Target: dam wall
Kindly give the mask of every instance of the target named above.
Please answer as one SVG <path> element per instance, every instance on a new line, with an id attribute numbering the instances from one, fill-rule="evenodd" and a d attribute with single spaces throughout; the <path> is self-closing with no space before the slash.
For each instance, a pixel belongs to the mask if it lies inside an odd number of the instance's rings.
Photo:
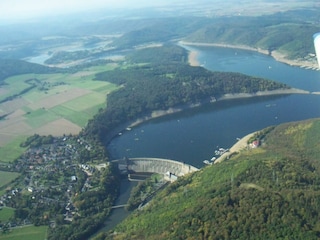
<path id="1" fill-rule="evenodd" d="M 117 160 L 119 168 L 122 172 L 126 170 L 129 173 L 138 173 L 136 172 L 152 173 L 167 174 L 168 172 L 178 177 L 199 170 L 199 169 L 193 166 L 181 162 L 168 159 L 156 158 L 124 158 L 126 159 Z"/>

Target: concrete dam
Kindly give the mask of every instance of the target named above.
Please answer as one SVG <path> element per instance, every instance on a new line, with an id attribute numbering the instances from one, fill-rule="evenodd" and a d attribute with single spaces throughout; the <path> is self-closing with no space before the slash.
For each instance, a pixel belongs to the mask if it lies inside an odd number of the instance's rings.
<path id="1" fill-rule="evenodd" d="M 119 170 L 124 173 L 156 173 L 166 175 L 172 175 L 178 177 L 182 176 L 186 174 L 194 172 L 200 170 L 193 166 L 177 161 L 167 159 L 155 158 L 126 158 L 112 161 L 118 163 Z"/>

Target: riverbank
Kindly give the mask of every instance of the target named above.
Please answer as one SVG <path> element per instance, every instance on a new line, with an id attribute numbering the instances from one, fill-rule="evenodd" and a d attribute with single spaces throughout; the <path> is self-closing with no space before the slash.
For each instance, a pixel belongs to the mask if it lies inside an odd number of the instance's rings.
<path id="1" fill-rule="evenodd" d="M 270 52 L 266 50 L 259 48 L 255 48 L 243 45 L 220 44 L 218 43 L 208 43 L 194 42 L 180 41 L 179 43 L 180 45 L 200 47 L 218 47 L 229 48 L 240 49 L 258 52 L 267 55 L 269 55 L 275 59 L 276 61 L 284 63 L 293 66 L 310 69 L 317 70 L 319 70 L 316 58 L 314 58 L 314 61 L 305 60 L 301 59 L 297 60 L 291 60 L 287 58 L 286 59 L 286 55 L 278 51 L 274 51 Z M 197 59 L 198 55 L 199 55 L 198 51 L 194 50 L 193 50 L 189 52 L 189 57 L 188 61 L 191 66 L 200 66 L 200 64 Z"/>
<path id="2" fill-rule="evenodd" d="M 247 149 L 248 145 L 248 140 L 256 134 L 258 132 L 253 132 L 248 134 L 239 140 L 230 148 L 228 152 L 223 153 L 217 160 L 215 160 L 214 164 L 219 163 L 227 159 L 233 154 L 238 153 L 242 150 Z"/>
<path id="3" fill-rule="evenodd" d="M 199 103 L 180 106 L 174 108 L 170 108 L 166 110 L 155 110 L 151 112 L 151 113 L 139 118 L 132 122 L 122 124 L 106 136 L 104 141 L 107 146 L 111 142 L 113 138 L 122 135 L 123 132 L 128 131 L 132 128 L 137 126 L 147 121 L 167 115 L 177 113 L 189 109 L 202 106 L 205 104 L 212 104 L 219 101 L 248 98 L 255 97 L 260 97 L 276 95 L 302 94 L 314 94 L 316 93 L 294 88 L 290 88 L 288 89 L 281 89 L 269 91 L 261 91 L 254 93 L 243 93 L 229 94 L 225 94 L 220 97 L 215 99 L 216 100 L 207 99 Z"/>
<path id="4" fill-rule="evenodd" d="M 189 54 L 188 59 L 188 63 L 189 61 L 190 66 L 200 66 L 200 64 L 198 60 L 198 55 L 200 54 L 196 51 L 190 51 Z"/>
<path id="5" fill-rule="evenodd" d="M 290 89 L 281 89 L 269 91 L 259 91 L 255 93 L 243 93 L 229 94 L 225 94 L 218 99 L 216 100 L 219 101 L 231 99 L 236 99 L 252 97 L 268 96 L 273 95 L 295 94 L 311 94 L 310 92 L 305 90 L 293 88 L 288 88 Z"/>

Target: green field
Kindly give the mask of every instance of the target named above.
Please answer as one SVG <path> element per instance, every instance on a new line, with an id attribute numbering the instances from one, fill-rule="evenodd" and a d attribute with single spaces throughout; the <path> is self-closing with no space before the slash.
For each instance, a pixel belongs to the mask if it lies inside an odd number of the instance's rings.
<path id="1" fill-rule="evenodd" d="M 25 148 L 20 147 L 20 143 L 24 142 L 27 138 L 26 136 L 20 136 L 15 138 L 4 147 L 0 147 L 0 162 L 11 162 L 13 161 L 21 155 L 25 150 Z"/>
<path id="2" fill-rule="evenodd" d="M 0 209 L 0 222 L 7 222 L 14 214 L 14 210 L 15 209 L 11 208 L 4 207 Z M 0 237 L 1 239 L 1 234 Z"/>
<path id="3" fill-rule="evenodd" d="M 72 100 L 62 105 L 73 110 L 79 112 L 83 111 L 96 105 L 98 105 L 102 104 L 106 102 L 106 97 L 104 94 L 100 94 L 95 92 L 94 93 L 88 94 Z"/>
<path id="4" fill-rule="evenodd" d="M 80 113 L 64 106 L 62 104 L 51 109 L 50 110 L 51 112 L 64 118 L 77 125 L 82 127 L 85 126 L 85 125 L 90 118 L 92 116 L 87 116 L 87 114 L 82 112 Z"/>
<path id="5" fill-rule="evenodd" d="M 0 171 L 0 189 L 4 186 L 9 183 L 20 175 L 19 173 L 14 172 L 10 172 Z"/>
<path id="6" fill-rule="evenodd" d="M 25 74 L 23 75 L 14 76 L 9 78 L 7 78 L 4 82 L 7 84 L 1 87 L 6 91 L 4 93 L 0 95 L 0 101 L 3 100 L 8 97 L 13 95 L 18 94 L 25 89 L 31 86 L 30 84 L 24 82 L 27 80 L 31 78 L 33 78 L 34 74 Z"/>
<path id="7" fill-rule="evenodd" d="M 48 111 L 45 109 L 38 109 L 38 110 L 31 112 L 30 113 L 30 114 L 25 115 L 27 120 L 25 121 L 33 128 L 38 128 L 46 124 L 47 123 L 58 119 L 60 117 L 50 112 L 52 111 Z"/>
<path id="8" fill-rule="evenodd" d="M 3 240 L 22 240 L 20 239 L 27 240 L 42 240 L 46 239 L 47 235 L 47 226 L 41 226 L 37 227 L 33 226 L 26 226 L 28 227 L 16 228 L 14 229 L 9 232 L 4 234 L 2 233 L 0 233 L 0 239 Z"/>
<path id="9" fill-rule="evenodd" d="M 61 86 L 56 86 L 53 88 L 46 91 L 39 91 L 37 90 L 31 91 L 23 96 L 23 98 L 30 102 L 30 103 L 34 102 L 41 101 L 41 99 L 46 98 L 46 97 L 54 95 L 58 93 L 66 91 L 68 89 L 72 88 L 72 86 L 68 85 L 59 85 Z"/>
<path id="10" fill-rule="evenodd" d="M 99 110 L 101 108 L 105 107 L 105 103 L 100 103 L 102 104 L 95 105 L 85 109 L 83 109 L 80 114 L 79 111 L 74 111 L 74 110 L 63 105 L 60 105 L 55 107 L 50 110 L 51 111 L 60 116 L 72 122 L 81 127 L 84 127 L 87 123 Z"/>

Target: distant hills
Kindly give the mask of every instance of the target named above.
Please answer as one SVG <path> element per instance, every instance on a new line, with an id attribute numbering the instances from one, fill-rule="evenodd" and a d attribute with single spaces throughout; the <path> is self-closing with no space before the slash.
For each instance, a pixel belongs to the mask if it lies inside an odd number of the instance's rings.
<path id="1" fill-rule="evenodd" d="M 224 23 L 208 25 L 191 34 L 187 39 L 192 42 L 215 43 L 222 43 L 236 45 L 241 45 L 264 49 L 270 51 L 277 50 L 285 53 L 289 59 L 305 58 L 310 53 L 314 53 L 313 39 L 312 35 L 320 29 L 317 26 L 303 23 L 292 23 L 276 22 L 278 23 L 253 21 L 249 23 L 240 20 L 239 22 L 230 24 L 224 24 Z"/>
<path id="2" fill-rule="evenodd" d="M 262 144 L 259 148 L 243 151 L 224 162 L 207 167 L 188 176 L 179 178 L 175 183 L 171 184 L 155 197 L 146 208 L 140 211 L 136 211 L 115 229 L 116 234 L 111 237 L 115 239 L 318 239 L 320 235 L 319 219 L 320 215 L 320 158 L 320 118 L 299 122 L 288 123 L 267 129 L 267 133 L 262 139 Z M 109 234 L 105 233 L 100 239 L 108 238 Z"/>
<path id="3" fill-rule="evenodd" d="M 313 39 L 312 35 L 319 31 L 318 22 L 319 10 L 301 10 L 276 13 L 277 14 L 257 17 L 240 16 L 208 18 L 200 17 L 199 18 L 193 17 L 166 18 L 156 21 L 152 24 L 132 31 L 127 32 L 113 42 L 113 45 L 118 48 L 128 48 L 153 43 L 166 42 L 179 39 L 192 42 L 213 43 L 219 43 L 237 45 L 242 45 L 271 51 L 276 50 L 281 52 L 286 55 L 288 59 L 298 59 L 307 57 L 309 53 L 314 53 Z"/>

